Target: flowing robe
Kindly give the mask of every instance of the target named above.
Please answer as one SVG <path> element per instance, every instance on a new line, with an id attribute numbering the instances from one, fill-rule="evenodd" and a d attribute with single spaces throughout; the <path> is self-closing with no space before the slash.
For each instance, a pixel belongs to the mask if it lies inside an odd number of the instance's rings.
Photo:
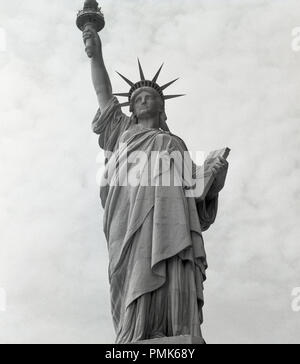
<path id="1" fill-rule="evenodd" d="M 111 290 L 111 307 L 116 336 L 116 343 L 126 343 L 166 336 L 189 335 L 202 337 L 201 332 L 203 297 L 203 285 L 207 263 L 202 234 L 216 219 L 218 198 L 207 201 L 198 201 L 194 198 L 186 197 L 183 186 L 125 186 L 112 184 L 100 187 L 100 195 L 104 213 L 103 224 L 109 252 L 109 279 Z M 149 129 L 136 124 L 134 120 L 122 113 L 120 105 L 114 96 L 102 113 L 98 110 L 92 125 L 93 131 L 99 135 L 99 145 L 106 153 L 106 169 L 104 176 L 108 178 L 108 170 L 113 157 L 120 175 L 131 168 L 125 161 L 124 155 L 125 151 L 120 148 L 120 143 L 126 143 L 126 153 L 128 157 L 141 150 L 148 156 L 154 151 L 168 152 L 177 151 L 183 152 L 187 150 L 185 143 L 177 136 L 159 129 Z M 173 164 L 170 168 L 176 168 Z"/>

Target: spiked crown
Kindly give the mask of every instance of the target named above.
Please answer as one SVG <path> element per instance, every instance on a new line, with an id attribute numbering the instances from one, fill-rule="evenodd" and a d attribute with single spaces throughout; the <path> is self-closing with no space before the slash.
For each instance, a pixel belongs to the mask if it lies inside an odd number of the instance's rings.
<path id="1" fill-rule="evenodd" d="M 166 100 L 178 97 L 184 96 L 183 94 L 177 95 L 164 95 L 163 92 L 164 90 L 178 80 L 178 78 L 162 86 L 157 85 L 157 80 L 159 76 L 163 66 L 163 63 L 157 72 L 152 80 L 146 80 L 142 67 L 139 60 L 138 61 L 139 71 L 141 80 L 135 83 L 131 81 L 127 78 L 118 72 L 117 72 L 122 79 L 131 87 L 128 93 L 117 93 L 113 94 L 116 96 L 127 97 L 129 102 L 125 102 L 120 105 L 123 106 L 129 106 L 131 103 L 132 96 L 134 92 L 140 88 L 145 87 L 149 87 L 154 89 L 159 95 L 163 101 Z"/>

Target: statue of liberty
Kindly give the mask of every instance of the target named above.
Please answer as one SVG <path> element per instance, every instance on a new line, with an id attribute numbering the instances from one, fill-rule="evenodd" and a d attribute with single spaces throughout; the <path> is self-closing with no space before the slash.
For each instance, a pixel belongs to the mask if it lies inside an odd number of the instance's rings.
<path id="1" fill-rule="evenodd" d="M 111 308 L 116 335 L 116 343 L 128 343 L 158 338 L 186 335 L 203 339 L 201 333 L 203 298 L 203 283 L 206 278 L 207 263 L 202 234 L 216 219 L 219 192 L 224 186 L 228 165 L 225 157 L 217 157 L 211 170 L 213 174 L 213 182 L 203 198 L 186 197 L 184 186 L 137 185 L 131 186 L 112 184 L 101 186 L 100 197 L 104 210 L 103 227 L 107 242 L 109 254 L 109 276 L 111 300 Z M 182 154 L 188 150 L 182 139 L 170 132 L 166 122 L 165 101 L 181 95 L 166 96 L 163 91 L 175 81 L 163 86 L 158 86 L 158 78 L 162 67 L 151 80 L 147 80 L 139 61 L 140 80 L 136 84 L 120 74 L 130 87 L 129 92 L 122 94 L 113 94 L 110 80 L 103 61 L 101 40 L 96 30 L 91 27 L 83 31 L 83 41 L 89 44 L 89 55 L 91 59 L 92 80 L 97 96 L 99 107 L 92 124 L 93 131 L 99 135 L 99 145 L 106 153 L 106 178 L 111 159 L 115 159 L 118 170 L 134 168 L 128 164 L 122 167 L 123 162 L 121 145 L 125 145 L 128 159 L 137 151 L 142 151 L 148 156 L 154 151 L 169 152 L 176 151 Z M 130 107 L 131 116 L 124 115 L 121 107 L 126 105 Z M 128 100 L 121 105 L 116 96 L 125 96 Z M 173 170 L 177 167 L 173 163 L 169 169 Z M 145 168 L 141 173 L 147 172 Z"/>

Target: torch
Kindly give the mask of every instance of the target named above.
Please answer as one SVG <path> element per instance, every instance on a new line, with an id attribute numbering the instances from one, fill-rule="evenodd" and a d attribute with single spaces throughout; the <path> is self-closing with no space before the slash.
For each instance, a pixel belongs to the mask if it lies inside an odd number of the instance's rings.
<path id="1" fill-rule="evenodd" d="M 101 10 L 98 6 L 98 2 L 95 0 L 85 0 L 84 6 L 83 10 L 79 11 L 77 15 L 76 25 L 82 32 L 89 29 L 93 29 L 99 32 L 104 28 L 105 24 L 104 16 Z M 86 52 L 89 58 L 93 58 L 93 39 L 87 39 L 85 46 L 86 46 Z"/>

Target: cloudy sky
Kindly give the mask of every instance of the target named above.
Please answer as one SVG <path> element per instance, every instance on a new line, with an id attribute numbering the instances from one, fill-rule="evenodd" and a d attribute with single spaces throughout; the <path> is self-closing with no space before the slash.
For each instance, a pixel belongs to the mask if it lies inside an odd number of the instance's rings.
<path id="1" fill-rule="evenodd" d="M 300 25 L 300 0 L 102 0 L 101 5 L 106 17 L 106 27 L 102 33 L 106 64 L 116 93 L 127 91 L 126 84 L 113 72 L 117 70 L 135 80 L 137 76 L 136 56 L 140 57 L 147 75 L 152 76 L 164 60 L 166 66 L 159 80 L 163 83 L 180 76 L 180 80 L 172 87 L 172 92 L 187 93 L 186 97 L 168 102 L 167 111 L 169 128 L 184 139 L 191 150 L 211 150 L 229 146 L 232 150 L 227 185 L 222 193 L 217 222 L 204 234 L 209 265 L 208 279 L 205 285 L 205 303 L 203 332 L 207 343 L 300 343 L 300 312 L 292 312 L 292 288 L 300 286 L 300 186 L 300 159 L 298 154 L 300 143 L 300 79 L 299 74 L 300 54 L 291 49 L 291 30 Z M 7 292 L 7 311 L 0 313 L 0 343 L 109 343 L 114 341 L 107 272 L 108 262 L 106 243 L 102 229 L 102 214 L 96 177 L 102 161 L 97 143 L 97 136 L 92 134 L 90 125 L 97 108 L 97 101 L 91 84 L 89 61 L 85 55 L 80 33 L 74 24 L 77 10 L 82 8 L 83 0 L 0 0 L 0 171 L 0 286 Z M 6 51 L 3 43 L 5 33 Z"/>

